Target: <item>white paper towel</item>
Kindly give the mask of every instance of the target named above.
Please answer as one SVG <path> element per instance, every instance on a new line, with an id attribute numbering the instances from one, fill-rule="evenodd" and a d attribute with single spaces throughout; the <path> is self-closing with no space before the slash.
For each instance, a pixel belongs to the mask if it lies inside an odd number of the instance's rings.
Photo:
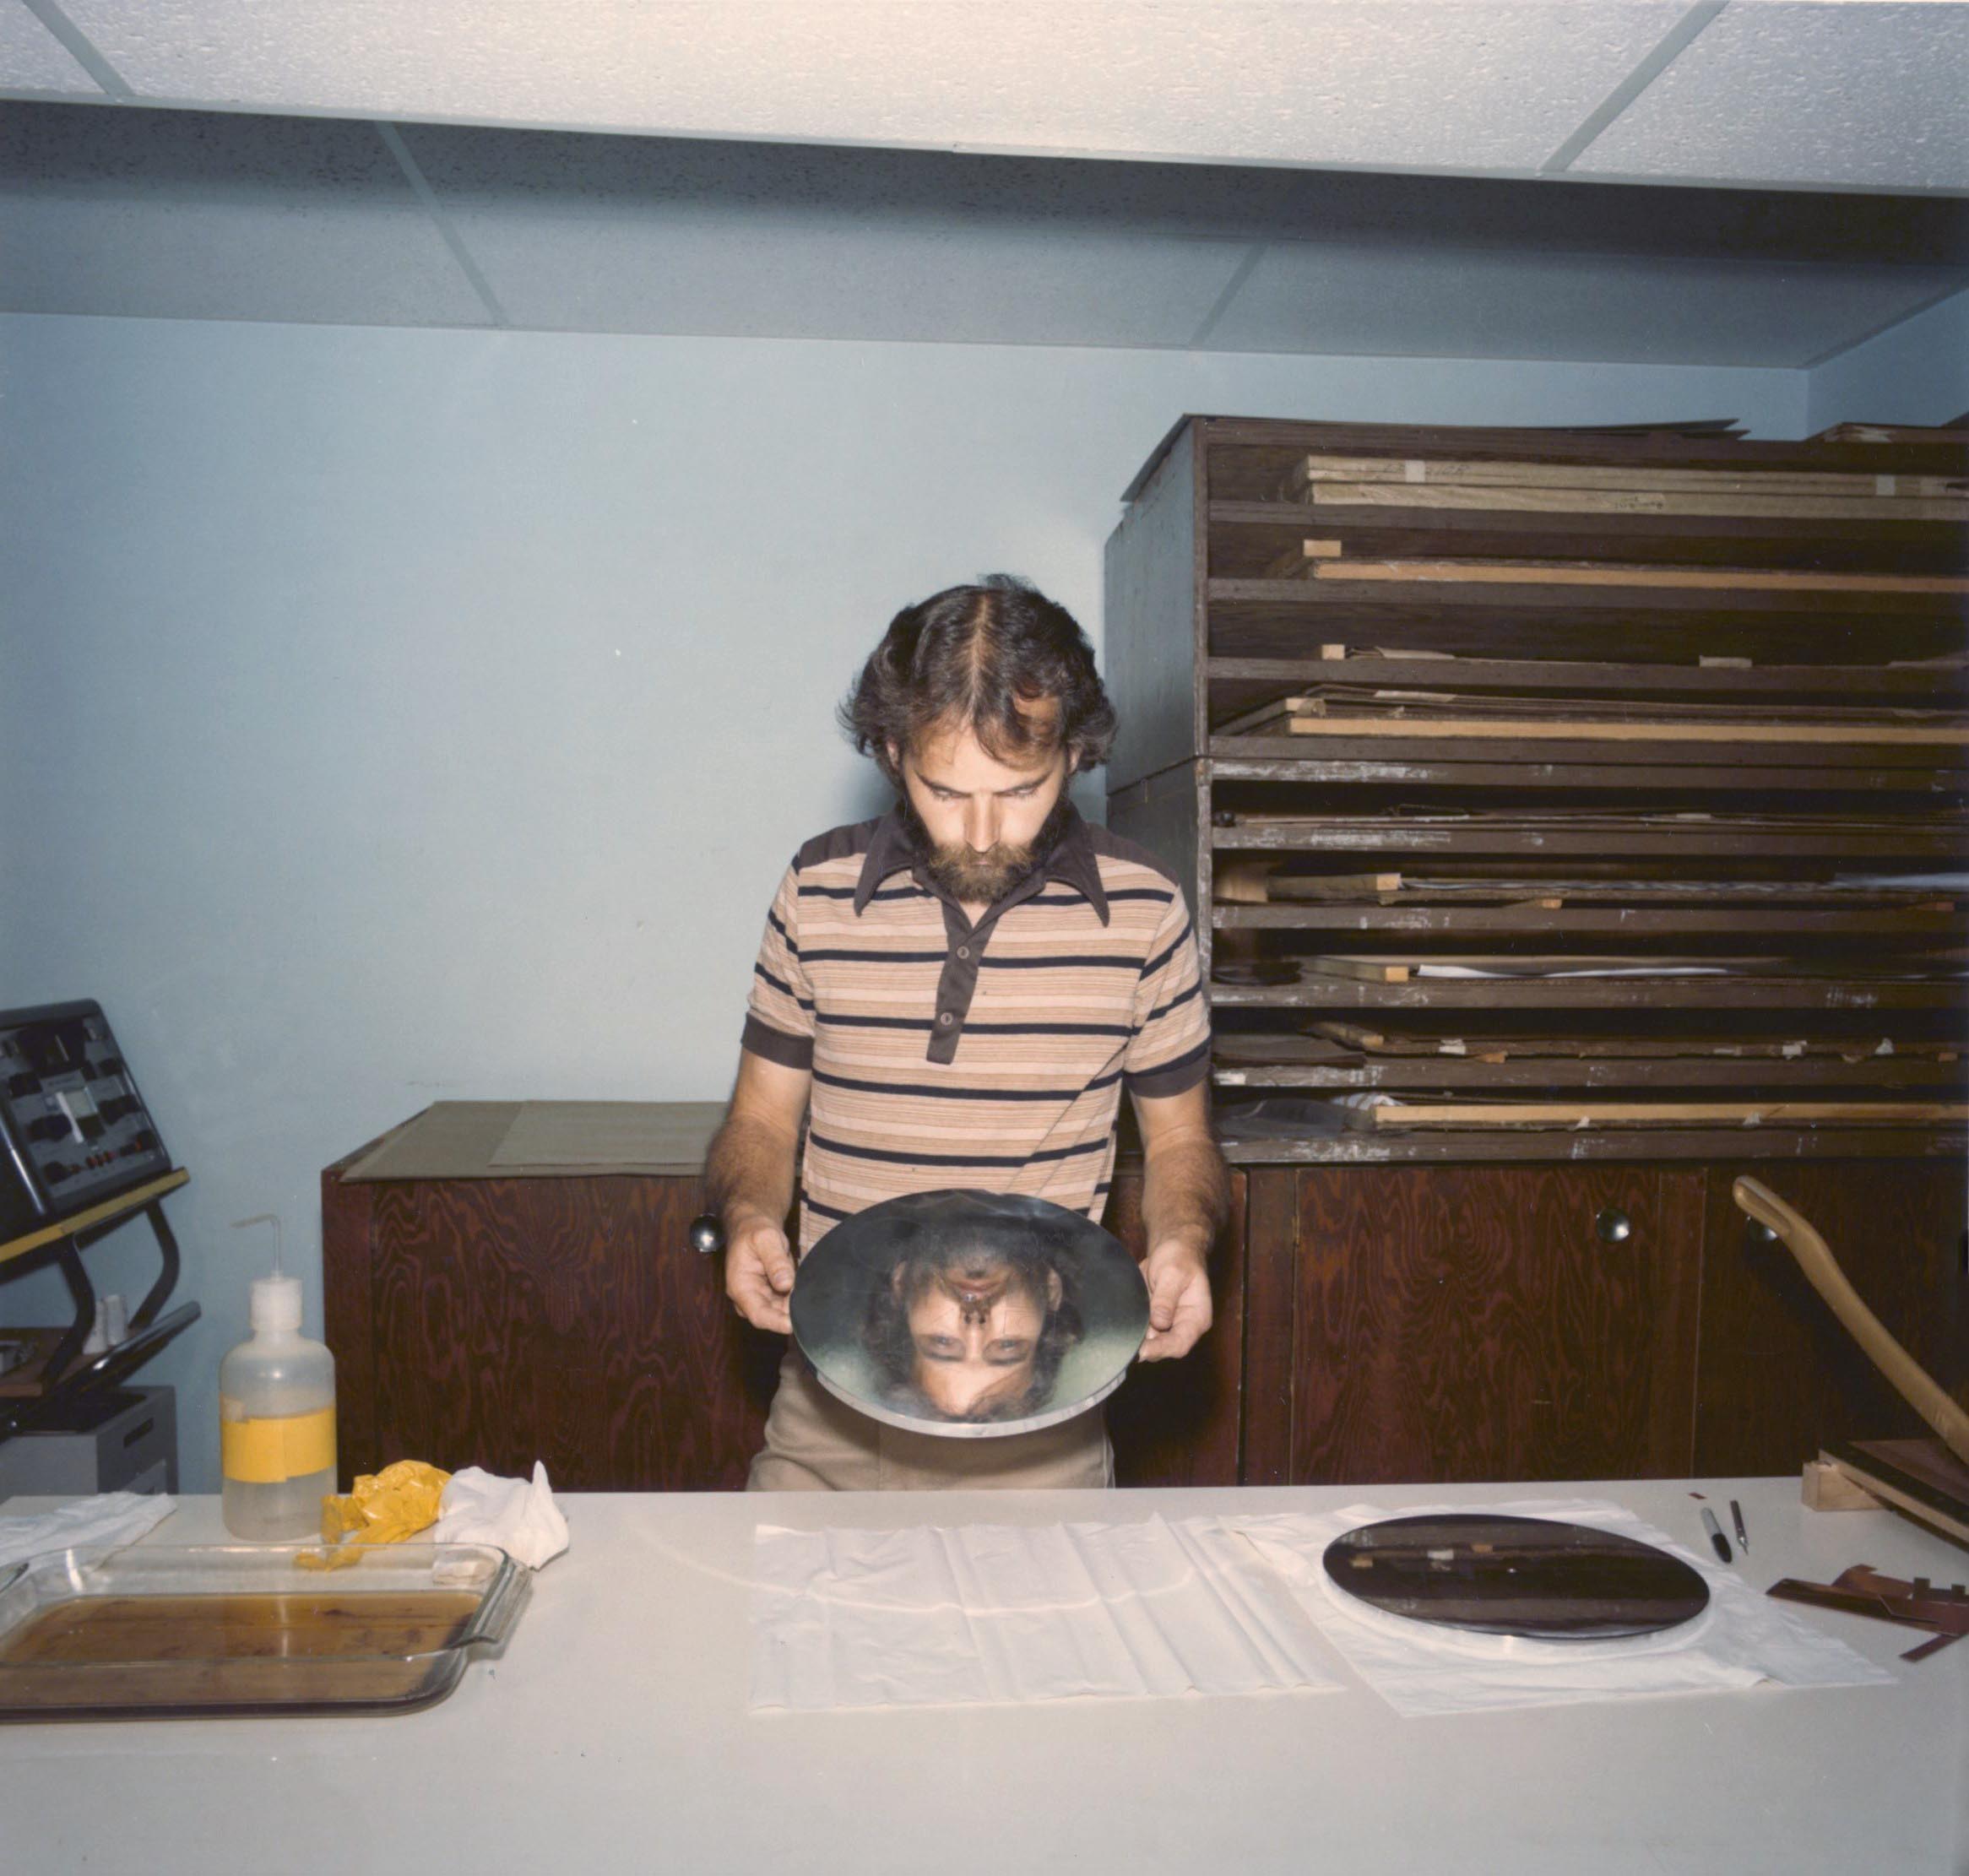
<path id="1" fill-rule="evenodd" d="M 428 1534 L 430 1541 L 439 1543 L 485 1543 L 497 1545 L 518 1562 L 535 1570 L 568 1548 L 568 1526 L 553 1497 L 543 1462 L 536 1461 L 530 1480 L 499 1477 L 476 1467 L 466 1467 L 453 1474 L 443 1490 L 437 1520 Z"/>
<path id="2" fill-rule="evenodd" d="M 813 1710 L 892 1705 L 1018 1703 L 1089 1696 L 1132 1697 L 1337 1689 L 1311 1628 L 1279 1580 L 1212 1519 L 1169 1523 L 1157 1516 L 1140 1523 L 915 1527 L 898 1531 L 756 1529 L 754 1549 L 752 1705 Z"/>
<path id="3" fill-rule="evenodd" d="M 1792 1686 L 1860 1684 L 1890 1681 L 1893 1676 L 1749 1587 L 1733 1571 L 1700 1558 L 1616 1505 L 1600 1501 L 1534 1500 L 1489 1505 L 1418 1506 L 1392 1512 L 1362 1505 L 1322 1515 L 1284 1514 L 1224 1521 L 1278 1570 L 1322 1633 L 1366 1684 L 1404 1716 L 1603 1700 L 1626 1696 L 1744 1689 L 1766 1680 Z M 1332 1586 L 1321 1564 L 1326 1547 L 1348 1530 L 1388 1517 L 1448 1511 L 1542 1517 L 1587 1525 L 1654 1545 L 1699 1571 L 1711 1591 L 1709 1608 L 1690 1624 L 1652 1636 L 1605 1641 L 1544 1641 L 1456 1630 L 1376 1611 Z"/>
<path id="4" fill-rule="evenodd" d="M 165 1494 L 144 1494 L 120 1491 L 79 1499 L 42 1515 L 0 1518 L 0 1567 L 44 1553 L 73 1548 L 102 1553 L 121 1548 L 148 1532 L 175 1509 L 176 1499 Z"/>

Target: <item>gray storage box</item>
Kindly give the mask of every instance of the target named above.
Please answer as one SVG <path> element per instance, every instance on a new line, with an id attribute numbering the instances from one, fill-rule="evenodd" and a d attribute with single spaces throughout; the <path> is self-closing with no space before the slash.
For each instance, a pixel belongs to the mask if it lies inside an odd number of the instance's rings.
<path id="1" fill-rule="evenodd" d="M 79 1496 L 120 1490 L 147 1494 L 177 1490 L 177 1456 L 174 1391 L 169 1387 L 110 1390 L 76 1404 L 58 1422 L 0 1441 L 0 1498 L 18 1495 Z"/>

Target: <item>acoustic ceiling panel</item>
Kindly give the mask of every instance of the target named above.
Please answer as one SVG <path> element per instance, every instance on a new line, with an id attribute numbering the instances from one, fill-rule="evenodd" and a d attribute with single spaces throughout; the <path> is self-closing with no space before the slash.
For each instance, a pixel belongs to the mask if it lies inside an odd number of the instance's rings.
<path id="1" fill-rule="evenodd" d="M 1254 161 L 1534 171 L 1629 77 L 1689 10 L 1682 0 L 1279 0 L 1227 6 L 1216 0 L 589 0 L 551 5 L 478 0 L 62 0 L 68 15 L 139 96 L 236 108 L 764 138 Z"/>
<path id="2" fill-rule="evenodd" d="M 1425 252 L 1356 244 L 1283 243 L 1269 247 L 1206 341 L 1209 350 L 1787 367 L 1799 368 L 1969 282 L 1969 269 L 1921 267 L 1791 266 L 1760 262 L 1440 249 Z"/>
<path id="3" fill-rule="evenodd" d="M 565 138 L 409 126 L 402 134 L 442 213 L 515 324 L 556 329 L 757 336 L 892 339 L 1044 344 L 1184 346 L 1209 315 L 1248 250 L 1243 241 L 1178 238 L 1078 215 L 1064 229 L 1049 217 L 993 212 L 989 192 L 945 202 L 880 186 L 906 155 L 693 144 L 632 138 Z"/>
<path id="4" fill-rule="evenodd" d="M 39 19 L 16 0 L 0 0 L 0 89 L 62 93 L 101 98 L 103 92 L 81 65 Z"/>
<path id="5" fill-rule="evenodd" d="M 0 311 L 379 324 L 486 324 L 489 317 L 372 126 L 307 119 L 269 130 L 263 120 L 226 116 L 19 106 L 0 118 Z"/>
<path id="6" fill-rule="evenodd" d="M 46 312 L 417 325 L 483 324 L 672 333 L 1727 363 L 1793 367 L 1869 335 L 1969 277 L 1969 202 L 1912 198 L 1080 160 L 443 127 L 17 101 L 0 110 L 0 307 Z"/>
<path id="7" fill-rule="evenodd" d="M 1573 165 L 1575 174 L 1662 177 L 1695 175 L 1746 182 L 1805 184 L 1829 178 L 1845 186 L 1901 190 L 1969 189 L 1969 7 L 1951 3 L 1793 6 L 1741 0 L 1726 8 Z"/>
<path id="8" fill-rule="evenodd" d="M 464 211 L 454 223 L 511 323 L 540 329 L 747 337 L 857 339 L 1044 345 L 1183 347 L 1204 323 L 1245 252 L 1237 245 L 1096 236 L 1066 243 L 1032 230 L 916 225 L 823 224 L 767 213 L 742 225 L 653 216 L 627 222 L 601 215 L 522 216 Z"/>

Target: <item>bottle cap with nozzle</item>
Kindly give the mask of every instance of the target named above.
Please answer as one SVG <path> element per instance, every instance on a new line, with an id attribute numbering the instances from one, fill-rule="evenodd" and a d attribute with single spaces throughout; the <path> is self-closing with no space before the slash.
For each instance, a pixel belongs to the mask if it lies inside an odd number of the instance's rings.
<path id="1" fill-rule="evenodd" d="M 234 1229 L 268 1223 L 274 1228 L 274 1272 L 269 1277 L 252 1281 L 249 1294 L 249 1322 L 253 1334 L 296 1333 L 302 1321 L 302 1287 L 300 1278 L 285 1275 L 282 1269 L 280 1221 L 277 1214 L 260 1213 L 234 1222 Z"/>
<path id="2" fill-rule="evenodd" d="M 300 1330 L 303 1314 L 302 1286 L 300 1277 L 278 1275 L 252 1281 L 250 1290 L 249 1321 L 253 1334 L 294 1333 Z"/>

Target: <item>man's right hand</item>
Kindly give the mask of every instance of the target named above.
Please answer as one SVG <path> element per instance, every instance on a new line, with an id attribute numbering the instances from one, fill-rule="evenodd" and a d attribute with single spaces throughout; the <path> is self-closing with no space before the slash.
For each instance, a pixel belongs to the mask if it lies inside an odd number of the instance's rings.
<path id="1" fill-rule="evenodd" d="M 724 1288 L 740 1315 L 757 1328 L 783 1334 L 792 1332 L 788 1299 L 795 1282 L 795 1266 L 784 1230 L 768 1219 L 756 1218 L 735 1226 L 728 1221 Z"/>

